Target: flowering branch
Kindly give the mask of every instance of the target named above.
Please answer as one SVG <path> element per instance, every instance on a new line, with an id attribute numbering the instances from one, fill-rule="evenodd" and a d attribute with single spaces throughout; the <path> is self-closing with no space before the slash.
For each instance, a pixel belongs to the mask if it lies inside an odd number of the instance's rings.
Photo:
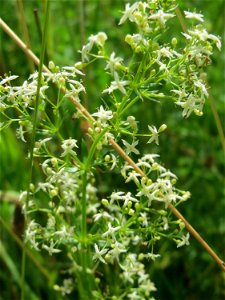
<path id="1" fill-rule="evenodd" d="M 182 220 L 185 225 L 187 229 L 198 241 L 213 258 L 225 272 L 225 264 L 217 255 L 207 243 L 201 237 L 197 232 L 188 222 L 176 208 L 169 202 L 168 206 L 173 213 L 178 219 Z M 16 43 L 24 52 L 32 58 L 36 65 L 39 65 L 39 60 L 31 50 L 27 48 L 27 47 L 20 39 L 7 25 L 1 18 L 0 21 L 0 25 L 5 31 Z M 143 177 L 148 178 L 141 169 L 135 163 L 123 150 L 113 139 L 109 139 L 109 142 L 111 145 L 124 160 L 128 162 L 128 164 L 132 166 L 136 172 L 140 174 Z M 71 95 L 67 96 L 71 101 L 77 108 L 87 119 L 91 127 L 95 120 L 91 115 L 83 106 L 78 100 Z M 45 66 L 43 66 L 43 70 L 49 74 L 51 74 L 50 70 Z M 69 92 L 64 88 L 60 88 L 63 93 L 67 94 Z"/>

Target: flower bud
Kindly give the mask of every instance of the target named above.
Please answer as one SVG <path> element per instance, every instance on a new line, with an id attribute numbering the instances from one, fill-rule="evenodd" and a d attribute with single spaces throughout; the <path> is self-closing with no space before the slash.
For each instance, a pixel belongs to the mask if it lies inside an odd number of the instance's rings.
<path id="1" fill-rule="evenodd" d="M 161 125 L 158 131 L 159 133 L 162 132 L 167 129 L 167 125 L 166 124 L 162 124 L 164 125 Z"/>
<path id="2" fill-rule="evenodd" d="M 138 210 L 140 209 L 140 204 L 139 203 L 135 203 L 135 209 Z"/>
<path id="3" fill-rule="evenodd" d="M 55 66 L 54 62 L 53 61 L 49 61 L 49 62 L 48 66 L 50 70 L 54 70 Z"/>
<path id="4" fill-rule="evenodd" d="M 172 37 L 171 44 L 174 46 L 172 47 L 176 47 L 177 43 L 177 39 L 174 37 L 173 39 Z"/>
<path id="5" fill-rule="evenodd" d="M 101 202 L 104 206 L 109 206 L 109 203 L 107 199 L 102 199 Z"/>
<path id="6" fill-rule="evenodd" d="M 105 162 L 109 162 L 110 160 L 110 155 L 106 155 L 104 159 L 105 159 Z"/>
<path id="7" fill-rule="evenodd" d="M 132 201 L 128 201 L 127 207 L 130 208 L 132 207 Z"/>
<path id="8" fill-rule="evenodd" d="M 128 214 L 132 216 L 135 212 L 134 210 L 130 208 L 128 212 Z"/>

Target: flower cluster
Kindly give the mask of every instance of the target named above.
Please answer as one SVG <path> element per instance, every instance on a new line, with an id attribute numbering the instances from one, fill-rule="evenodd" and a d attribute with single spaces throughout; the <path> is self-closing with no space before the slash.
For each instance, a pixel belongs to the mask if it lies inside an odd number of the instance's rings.
<path id="1" fill-rule="evenodd" d="M 221 46 L 219 38 L 207 32 L 203 25 L 203 15 L 185 11 L 185 18 L 195 24 L 184 33 L 180 34 L 181 42 L 174 37 L 170 41 L 165 34 L 165 28 L 169 28 L 170 20 L 175 18 L 174 1 L 138 1 L 132 5 L 127 3 L 119 24 L 129 21 L 136 25 L 137 31 L 126 35 L 125 40 L 132 52 L 132 58 L 123 58 L 112 51 L 109 55 L 106 45 L 107 35 L 103 32 L 89 36 L 87 44 L 81 49 L 82 62 L 60 68 L 52 62 L 48 63 L 51 72 L 42 72 L 39 104 L 37 114 L 37 127 L 33 154 L 41 173 L 39 181 L 32 183 L 29 190 L 21 193 L 21 200 L 27 220 L 25 239 L 37 251 L 45 250 L 50 255 L 60 255 L 65 252 L 70 264 L 67 271 L 73 279 L 81 280 L 77 286 L 85 286 L 80 278 L 87 277 L 94 289 L 87 298 L 106 299 L 153 299 L 152 294 L 156 288 L 149 275 L 148 266 L 161 256 L 157 251 L 164 237 L 174 241 L 178 248 L 189 244 L 189 234 L 184 231 L 184 224 L 179 220 L 174 220 L 168 208 L 171 204 L 176 206 L 190 197 L 190 193 L 178 190 L 175 185 L 178 177 L 158 161 L 159 157 L 157 153 L 146 153 L 146 148 L 141 148 L 142 143 L 159 146 L 159 135 L 167 129 L 166 123 L 159 126 L 148 124 L 148 133 L 139 132 L 141 120 L 135 117 L 137 103 L 147 101 L 160 101 L 166 98 L 173 100 L 176 105 L 182 108 L 184 117 L 189 117 L 192 112 L 198 115 L 202 115 L 203 106 L 208 94 L 204 72 L 205 67 L 209 64 L 214 43 L 219 50 Z M 65 97 L 80 102 L 80 95 L 86 91 L 80 78 L 85 75 L 81 70 L 91 64 L 92 60 L 100 59 L 104 61 L 104 69 L 111 79 L 101 94 L 104 103 L 91 114 L 86 136 L 75 133 L 64 135 L 61 129 L 65 121 L 65 113 L 62 107 Z M 9 126 L 13 122 L 18 123 L 17 136 L 25 143 L 32 133 L 38 82 L 38 74 L 34 73 L 19 86 L 11 86 L 18 77 L 13 75 L 0 79 L 0 110 L 4 118 L 1 128 Z M 54 288 L 65 296 L 72 292 L 74 280 L 66 277 L 61 285 L 55 284 Z M 111 285 L 111 280 L 105 275 L 115 271 L 116 292 Z M 120 145 L 118 154 L 108 147 L 112 140 Z M 130 161 L 129 155 L 137 158 L 136 169 L 122 159 Z M 49 91 L 55 83 L 59 97 L 54 99 Z M 122 188 L 114 188 L 120 173 L 124 183 Z M 108 189 L 107 184 L 107 169 L 114 174 Z M 78 109 L 74 116 L 82 118 L 82 111 Z M 14 119 L 10 117 L 12 109 L 16 111 Z"/>

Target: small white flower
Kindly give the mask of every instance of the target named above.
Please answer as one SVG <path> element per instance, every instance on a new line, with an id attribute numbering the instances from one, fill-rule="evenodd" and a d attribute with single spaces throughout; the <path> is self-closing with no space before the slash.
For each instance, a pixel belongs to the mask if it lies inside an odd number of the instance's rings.
<path id="1" fill-rule="evenodd" d="M 196 96 L 191 93 L 186 99 L 175 102 L 175 103 L 183 108 L 183 112 L 182 113 L 183 117 L 189 117 L 192 112 L 199 111 L 201 112 L 202 111 L 202 107 L 204 103 L 203 101 L 196 98 Z"/>
<path id="2" fill-rule="evenodd" d="M 108 86 L 110 87 L 106 89 L 101 93 L 107 93 L 111 94 L 113 91 L 118 89 L 124 94 L 126 94 L 126 88 L 125 90 L 124 86 L 129 85 L 130 82 L 126 80 L 122 81 L 124 80 L 119 80 L 119 77 L 117 73 L 115 71 L 114 74 L 115 81 L 112 81 L 110 86 Z"/>
<path id="3" fill-rule="evenodd" d="M 119 261 L 119 255 L 122 253 L 126 253 L 127 251 L 122 244 L 116 241 L 112 246 L 113 250 L 112 248 L 108 253 L 112 258 L 112 260 L 117 259 L 115 260 Z"/>
<path id="4" fill-rule="evenodd" d="M 110 204 L 112 204 L 115 202 L 113 201 L 124 199 L 122 198 L 124 194 L 125 193 L 121 191 L 119 192 L 113 192 L 110 197 Z"/>
<path id="5" fill-rule="evenodd" d="M 92 114 L 92 116 L 98 117 L 99 120 L 104 124 L 106 124 L 107 121 L 113 118 L 113 114 L 111 110 L 105 110 L 101 104 L 99 111 L 95 113 Z"/>
<path id="6" fill-rule="evenodd" d="M 106 219 L 112 220 L 113 218 L 110 214 L 104 211 L 105 212 L 98 213 L 93 216 L 95 222 L 101 219 L 101 218 Z"/>
<path id="7" fill-rule="evenodd" d="M 105 68 L 105 70 L 108 70 L 109 69 L 112 75 L 113 74 L 114 74 L 116 68 L 122 64 L 120 63 L 124 60 L 123 59 L 119 57 L 115 57 L 115 52 L 113 52 L 110 56 L 109 60 Z"/>
<path id="8" fill-rule="evenodd" d="M 82 47 L 81 53 L 82 57 L 82 61 L 89 61 L 88 53 L 89 55 L 94 45 L 95 44 L 99 46 L 99 47 L 103 47 L 107 39 L 107 35 L 103 32 L 99 32 L 98 34 L 94 35 L 92 35 L 88 38 L 89 42 L 90 43 L 88 43 Z"/>
<path id="9" fill-rule="evenodd" d="M 204 83 L 203 83 L 199 80 L 195 80 L 194 83 L 195 86 L 199 88 L 200 91 L 202 96 L 204 95 L 204 96 L 208 97 L 208 92 Z"/>
<path id="10" fill-rule="evenodd" d="M 99 250 L 98 246 L 99 245 L 95 244 L 94 243 L 95 253 L 93 257 L 93 260 L 99 260 L 103 263 L 106 264 L 106 262 L 102 256 L 105 254 L 107 254 L 105 253 L 109 250 L 107 248 L 105 249 Z"/>
<path id="11" fill-rule="evenodd" d="M 204 21 L 203 16 L 202 14 L 192 12 L 184 11 L 185 17 L 188 19 L 192 19 L 202 22 Z"/>
<path id="12" fill-rule="evenodd" d="M 173 53 L 169 47 L 162 47 L 161 49 L 157 51 L 158 56 L 157 60 L 160 60 L 161 56 L 162 57 L 172 58 L 174 56 Z"/>
<path id="13" fill-rule="evenodd" d="M 110 163 L 111 161 L 112 165 L 110 169 L 111 170 L 113 170 L 117 165 L 118 161 L 117 157 L 113 154 L 111 154 L 112 159 L 111 159 Z"/>
<path id="14" fill-rule="evenodd" d="M 160 257 L 160 254 L 148 253 L 147 255 L 146 253 L 146 258 L 150 259 L 154 261 L 155 261 L 156 258 Z"/>
<path id="15" fill-rule="evenodd" d="M 221 50 L 221 45 L 222 47 L 221 43 L 221 40 L 216 36 L 212 34 L 209 34 L 209 39 L 211 39 L 216 45 L 219 50 Z"/>
<path id="16" fill-rule="evenodd" d="M 54 248 L 56 243 L 54 243 L 51 239 L 50 244 L 49 246 L 44 244 L 43 243 L 42 248 L 49 252 L 50 257 L 53 253 L 58 253 L 62 251 L 62 250 L 55 248 Z"/>
<path id="17" fill-rule="evenodd" d="M 108 224 L 108 230 L 103 234 L 102 235 L 103 237 L 108 236 L 106 237 L 110 236 L 115 239 L 115 237 L 114 233 L 120 229 L 121 227 L 122 226 L 112 227 L 112 226 L 110 222 Z"/>
<path id="18" fill-rule="evenodd" d="M 9 81 L 14 80 L 20 76 L 13 75 L 11 76 L 9 76 L 5 78 L 0 81 L 0 85 L 2 85 L 9 82 Z"/>
<path id="19" fill-rule="evenodd" d="M 126 182 L 126 183 L 131 181 L 132 180 L 137 184 L 139 184 L 139 181 L 137 177 L 138 177 L 142 176 L 138 173 L 134 171 L 132 171 L 128 173 L 128 176 L 125 182 Z"/>
<path id="20" fill-rule="evenodd" d="M 69 154 L 74 155 L 76 155 L 76 152 L 73 150 L 71 150 L 75 147 L 78 148 L 77 144 L 77 140 L 70 138 L 68 139 L 63 141 L 63 142 L 62 146 L 61 146 L 64 151 L 61 155 L 61 157 L 63 157 Z"/>
<path id="21" fill-rule="evenodd" d="M 160 9 L 157 13 L 153 14 L 148 18 L 151 20 L 157 20 L 159 22 L 162 27 L 164 27 L 167 20 L 174 17 L 176 15 L 169 13 L 165 13 L 161 10 Z"/>
<path id="22" fill-rule="evenodd" d="M 129 201 L 134 202 L 138 202 L 138 200 L 136 198 L 132 197 L 130 192 L 129 191 L 126 195 L 122 196 L 122 198 L 124 201 L 124 202 L 123 206 L 126 207 Z"/>
<path id="23" fill-rule="evenodd" d="M 147 215 L 144 211 L 144 213 L 140 213 L 140 221 L 142 222 L 142 226 L 147 227 L 148 225 L 148 220 Z"/>
<path id="24" fill-rule="evenodd" d="M 190 234 L 188 232 L 185 237 L 183 234 L 182 239 L 177 245 L 177 248 L 181 247 L 185 245 L 189 245 L 190 244 L 189 241 Z"/>
<path id="25" fill-rule="evenodd" d="M 76 74 L 83 75 L 85 74 L 81 72 L 77 67 L 78 64 L 82 64 L 81 62 L 79 63 L 79 62 L 77 63 L 73 66 L 66 66 L 62 67 L 62 69 L 70 72 L 70 74 L 73 73 L 71 74 Z"/>
<path id="26" fill-rule="evenodd" d="M 91 35 L 88 39 L 91 45 L 95 44 L 101 47 L 103 47 L 105 43 L 105 42 L 107 39 L 107 35 L 103 32 L 99 32 L 99 33 L 95 35 Z"/>
<path id="27" fill-rule="evenodd" d="M 119 25 L 123 24 L 128 18 L 132 23 L 134 21 L 134 17 L 133 14 L 135 10 L 136 10 L 138 6 L 138 2 L 135 2 L 131 7 L 129 3 L 127 3 L 125 7 L 125 12 L 124 10 L 123 15 L 121 19 L 120 20 Z"/>
<path id="28" fill-rule="evenodd" d="M 158 146 L 159 144 L 159 130 L 157 130 L 155 126 L 149 126 L 148 124 L 148 127 L 151 133 L 150 135 L 151 137 L 147 143 L 150 143 L 155 142 Z"/>
<path id="29" fill-rule="evenodd" d="M 125 151 L 127 155 L 128 153 L 128 155 L 133 152 L 134 153 L 138 155 L 139 153 L 140 155 L 139 149 L 138 151 L 135 147 L 138 145 L 138 141 L 133 141 L 132 144 L 130 144 L 124 140 L 122 140 L 123 143 L 126 148 L 126 149 Z"/>
<path id="30" fill-rule="evenodd" d="M 145 154 L 141 159 L 141 161 L 150 161 L 148 162 L 153 163 L 156 161 L 153 159 L 159 157 L 159 154 Z"/>

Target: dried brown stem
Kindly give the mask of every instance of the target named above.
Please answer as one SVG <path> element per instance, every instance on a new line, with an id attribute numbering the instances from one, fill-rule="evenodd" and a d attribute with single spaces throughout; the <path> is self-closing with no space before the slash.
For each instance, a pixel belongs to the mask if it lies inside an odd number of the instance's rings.
<path id="1" fill-rule="evenodd" d="M 178 219 L 182 220 L 186 227 L 186 228 L 190 233 L 202 246 L 212 257 L 222 269 L 225 273 L 225 264 L 205 241 L 198 233 L 183 216 L 172 204 L 167 205 L 173 213 Z M 24 52 L 32 58 L 36 65 L 39 65 L 39 60 L 31 50 L 26 47 L 26 46 L 19 38 L 7 25 L 1 18 L 0 21 L 0 25 L 5 31 L 16 43 L 20 48 L 24 50 Z M 143 172 L 127 154 L 123 150 L 112 138 L 109 142 L 112 146 L 122 158 L 130 164 L 141 176 L 146 177 L 146 176 Z M 89 121 L 93 122 L 95 120 L 91 115 L 75 98 L 71 96 L 69 98 L 72 102 L 82 113 Z M 49 69 L 45 66 L 42 67 L 45 72 L 51 73 Z M 62 87 L 61 91 L 66 94 L 66 89 Z"/>

